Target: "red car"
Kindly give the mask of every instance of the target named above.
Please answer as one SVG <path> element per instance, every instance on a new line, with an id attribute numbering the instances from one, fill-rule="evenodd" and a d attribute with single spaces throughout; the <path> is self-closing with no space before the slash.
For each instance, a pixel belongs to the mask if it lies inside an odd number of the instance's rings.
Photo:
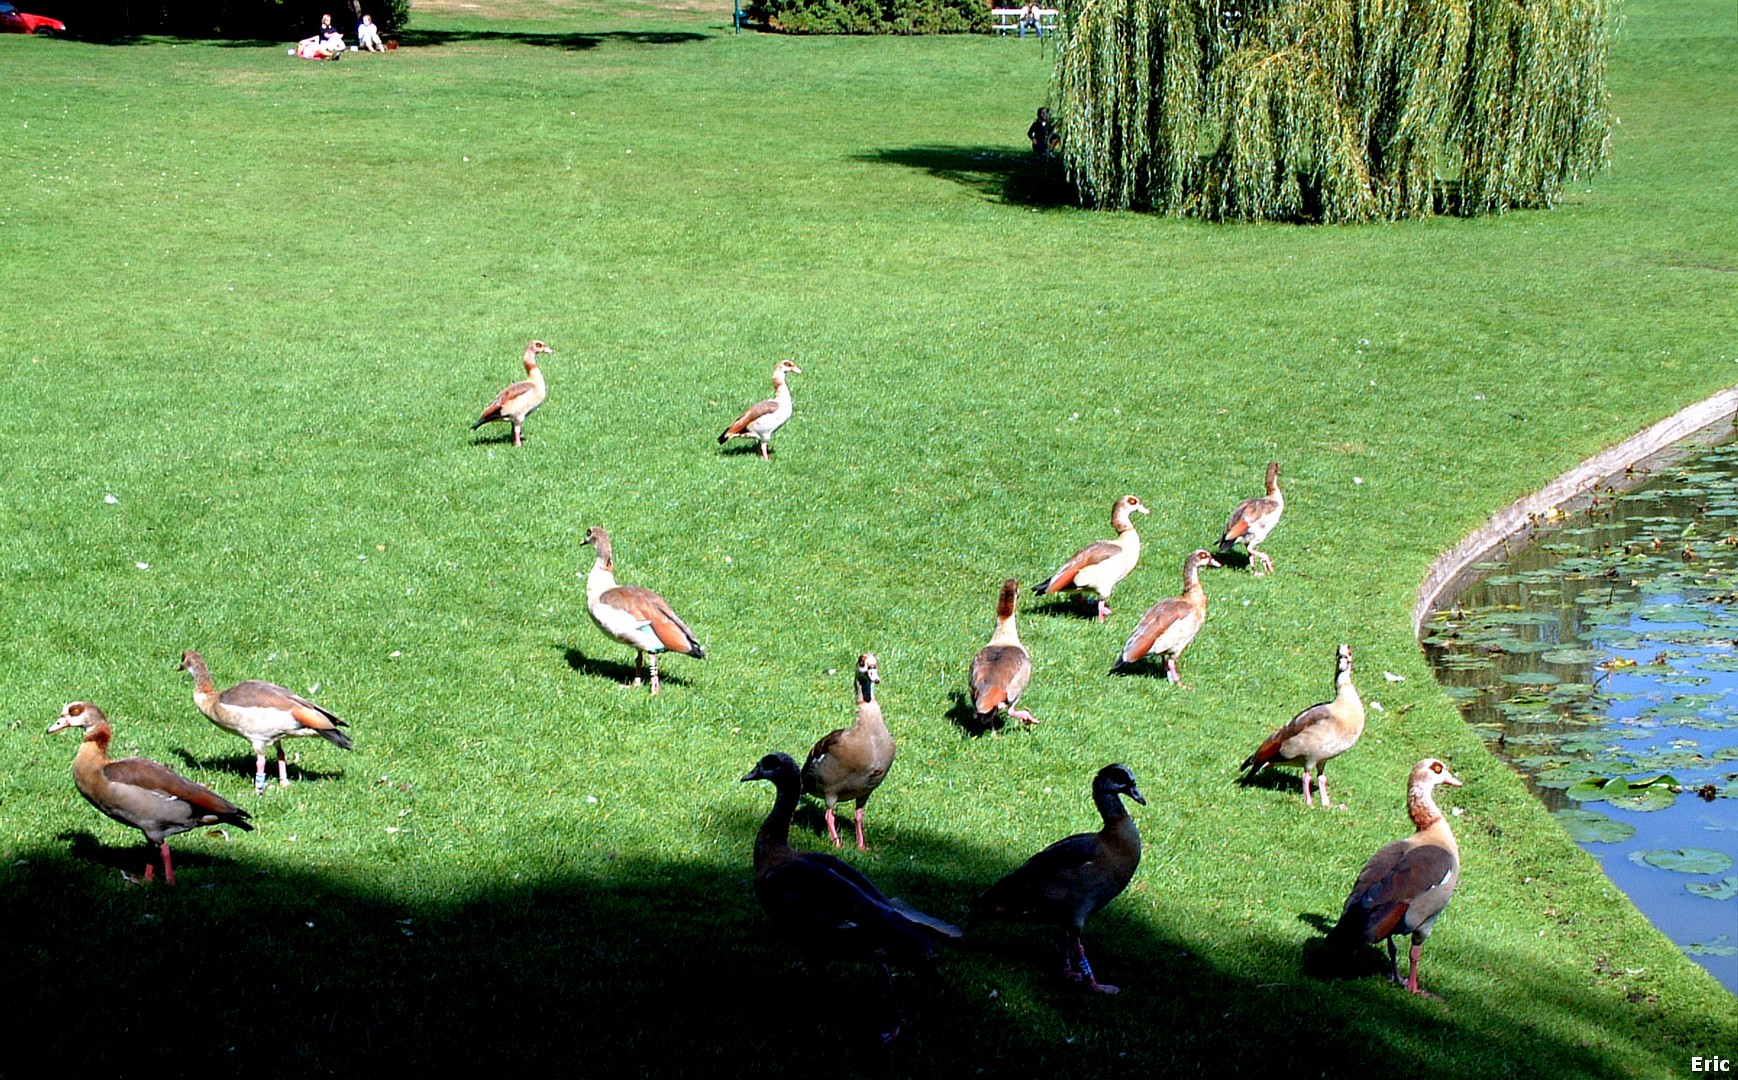
<path id="1" fill-rule="evenodd" d="M 20 12 L 8 0 L 0 0 L 0 33 L 18 33 L 50 37 L 66 32 L 66 24 L 58 19 Z"/>

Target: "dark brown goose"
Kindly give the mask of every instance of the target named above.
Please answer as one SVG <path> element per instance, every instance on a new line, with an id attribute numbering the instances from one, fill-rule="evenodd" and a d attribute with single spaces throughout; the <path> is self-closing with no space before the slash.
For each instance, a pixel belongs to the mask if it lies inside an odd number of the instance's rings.
<path id="1" fill-rule="evenodd" d="M 765 755 L 741 781 L 768 780 L 775 786 L 776 802 L 757 835 L 754 850 L 754 890 L 773 925 L 806 952 L 874 963 L 880 968 L 897 1015 L 900 1009 L 887 965 L 892 961 L 907 966 L 924 966 L 931 958 L 935 942 L 962 937 L 960 929 L 881 893 L 864 875 L 831 854 L 793 850 L 789 843 L 790 824 L 801 793 L 801 774 L 793 758 L 781 752 Z M 881 1038 L 889 1042 L 898 1034 L 903 1021 L 902 1013 Z"/>
<path id="2" fill-rule="evenodd" d="M 1093 991 L 1115 994 L 1120 988 L 1098 982 L 1085 953 L 1081 935 L 1085 921 L 1125 890 L 1140 863 L 1141 841 L 1138 829 L 1120 799 L 1124 795 L 1145 806 L 1145 801 L 1130 770 L 1118 763 L 1101 768 L 1092 785 L 1092 799 L 1103 820 L 1099 832 L 1076 834 L 1049 846 L 979 895 L 972 905 L 973 920 L 1000 919 L 1029 921 L 1063 928 L 1065 973 L 1071 979 L 1084 980 Z"/>

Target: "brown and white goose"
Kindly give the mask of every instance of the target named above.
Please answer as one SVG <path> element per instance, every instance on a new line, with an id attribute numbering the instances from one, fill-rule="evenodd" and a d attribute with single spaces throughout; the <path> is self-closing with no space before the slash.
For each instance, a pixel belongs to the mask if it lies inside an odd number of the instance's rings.
<path id="1" fill-rule="evenodd" d="M 1266 496 L 1245 500 L 1233 511 L 1218 543 L 1218 551 L 1222 554 L 1229 553 L 1237 542 L 1243 542 L 1250 557 L 1252 572 L 1259 576 L 1272 572 L 1273 564 L 1270 557 L 1255 547 L 1267 537 L 1278 523 L 1284 510 L 1284 498 L 1279 484 L 1280 464 L 1271 461 L 1266 468 Z M 1254 569 L 1257 561 L 1263 566 L 1263 570 Z"/>
<path id="2" fill-rule="evenodd" d="M 758 440 L 760 457 L 769 460 L 769 444 L 771 436 L 790 419 L 795 409 L 786 380 L 787 374 L 801 374 L 803 370 L 790 360 L 780 360 L 773 369 L 774 397 L 757 403 L 748 409 L 717 438 L 720 445 L 735 437 L 750 437 Z"/>
<path id="3" fill-rule="evenodd" d="M 1141 834 L 1119 797 L 1124 796 L 1146 805 L 1131 771 L 1119 763 L 1102 768 L 1092 783 L 1092 799 L 1103 821 L 1099 832 L 1073 835 L 1050 845 L 979 895 L 972 905 L 973 921 L 1000 918 L 1060 926 L 1064 932 L 1064 973 L 1071 979 L 1084 980 L 1093 991 L 1117 994 L 1119 987 L 1098 983 L 1085 953 L 1081 935 L 1085 921 L 1125 890 L 1141 862 Z"/>
<path id="4" fill-rule="evenodd" d="M 1313 806 L 1312 780 L 1324 807 L 1331 807 L 1325 776 L 1325 763 L 1352 748 L 1360 737 L 1365 727 L 1365 710 L 1352 679 L 1352 653 L 1349 645 L 1343 644 L 1337 650 L 1336 697 L 1331 701 L 1310 706 L 1274 732 L 1240 765 L 1246 782 L 1269 765 L 1300 765 L 1303 770 L 1303 790 L 1307 805 Z"/>
<path id="5" fill-rule="evenodd" d="M 1044 596 L 1067 590 L 1091 591 L 1097 595 L 1097 620 L 1103 622 L 1112 612 L 1107 601 L 1117 584 L 1136 568 L 1140 555 L 1140 538 L 1132 522 L 1132 513 L 1151 513 L 1138 498 L 1131 494 L 1119 499 L 1113 506 L 1112 523 L 1116 540 L 1096 542 L 1078 551 L 1063 567 L 1033 590 L 1035 595 Z"/>
<path id="6" fill-rule="evenodd" d="M 885 723 L 874 689 L 880 681 L 877 657 L 868 653 L 859 655 L 856 676 L 857 717 L 851 727 L 833 731 L 818 741 L 810 752 L 802 770 L 803 790 L 824 800 L 828 834 L 836 847 L 843 847 L 836 827 L 835 807 L 838 802 L 854 799 L 857 848 L 866 851 L 863 820 L 866 803 L 887 775 L 896 754 L 896 745 Z"/>
<path id="7" fill-rule="evenodd" d="M 283 738 L 319 736 L 348 751 L 353 743 L 340 729 L 345 723 L 328 710 L 277 684 L 256 680 L 247 680 L 218 693 L 202 655 L 189 649 L 183 655 L 179 668 L 190 673 L 194 683 L 193 697 L 197 708 L 217 726 L 247 740 L 256 752 L 255 788 L 262 791 L 266 785 L 266 749 L 275 745 L 280 786 L 289 786 Z"/>
<path id="8" fill-rule="evenodd" d="M 1411 837 L 1385 845 L 1368 861 L 1358 878 L 1327 941 L 1345 946 L 1386 941 L 1391 964 L 1391 979 L 1399 983 L 1395 935 L 1411 934 L 1410 971 L 1404 985 L 1411 993 L 1430 995 L 1417 984 L 1421 948 L 1452 896 L 1460 875 L 1460 858 L 1457 843 L 1446 819 L 1434 801 L 1433 790 L 1440 784 L 1462 787 L 1443 762 L 1429 757 L 1415 764 L 1408 779 L 1407 810 L 1416 830 Z"/>
<path id="9" fill-rule="evenodd" d="M 175 883 L 167 837 L 205 826 L 223 824 L 252 832 L 248 812 L 204 786 L 183 777 L 158 762 L 136 756 L 112 761 L 108 755 L 113 727 L 99 708 L 87 702 L 68 703 L 46 733 L 53 733 L 73 726 L 86 731 L 74 760 L 73 773 L 78 791 L 89 803 L 114 820 L 137 829 L 160 851 L 166 885 Z M 143 876 L 146 882 L 153 880 L 154 866 L 148 859 Z"/>
<path id="10" fill-rule="evenodd" d="M 599 628 L 610 637 L 637 650 L 633 686 L 641 685 L 641 669 L 649 663 L 650 694 L 659 693 L 658 654 L 669 650 L 704 660 L 705 650 L 693 633 L 660 595 L 642 587 L 617 585 L 614 571 L 613 550 L 609 536 L 601 526 L 590 527 L 582 544 L 595 546 L 596 558 L 587 578 L 587 604 L 590 615 Z"/>
<path id="11" fill-rule="evenodd" d="M 969 672 L 969 685 L 978 727 L 993 727 L 1001 721 L 997 713 L 1004 713 L 1029 725 L 1040 723 L 1030 712 L 1015 708 L 1031 677 L 1032 667 L 1029 655 L 1021 643 L 1016 626 L 1016 613 L 1019 585 L 1017 579 L 1006 579 L 999 596 L 995 628 L 989 641 L 975 656 Z"/>
<path id="12" fill-rule="evenodd" d="M 1177 661 L 1181 653 L 1192 641 L 1203 626 L 1207 610 L 1207 598 L 1199 580 L 1199 570 L 1203 567 L 1218 567 L 1222 565 L 1207 550 L 1199 549 L 1187 556 L 1183 565 L 1184 591 L 1181 597 L 1165 599 L 1148 609 L 1126 642 L 1117 660 L 1110 670 L 1113 675 L 1124 672 L 1148 655 L 1162 655 L 1165 659 L 1167 679 L 1182 686 L 1177 667 Z"/>
<path id="13" fill-rule="evenodd" d="M 526 418 L 545 401 L 547 394 L 546 382 L 536 359 L 538 354 L 552 354 L 552 349 L 540 340 L 533 340 L 524 348 L 523 360 L 528 379 L 510 384 L 483 411 L 480 417 L 473 425 L 472 431 L 490 422 L 506 420 L 512 423 L 514 446 L 522 446 L 522 426 Z"/>
<path id="14" fill-rule="evenodd" d="M 830 854 L 794 850 L 789 843 L 790 824 L 801 793 L 802 779 L 794 759 L 782 752 L 765 755 L 741 781 L 769 780 L 776 789 L 775 803 L 760 829 L 754 845 L 754 891 L 772 923 L 806 952 L 872 962 L 880 967 L 896 1012 L 899 1007 L 887 966 L 890 961 L 916 967 L 930 960 L 935 942 L 963 937 L 960 929 L 881 892 L 862 873 Z M 890 1042 L 902 1027 L 902 1016 L 880 1038 Z"/>

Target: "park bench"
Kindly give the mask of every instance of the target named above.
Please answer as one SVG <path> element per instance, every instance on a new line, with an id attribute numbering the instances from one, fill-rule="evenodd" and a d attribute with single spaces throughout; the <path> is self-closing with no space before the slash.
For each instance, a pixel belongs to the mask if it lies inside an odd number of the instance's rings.
<path id="1" fill-rule="evenodd" d="M 991 8 L 992 27 L 997 34 L 1004 35 L 1017 32 L 1020 18 L 1023 8 Z M 1059 9 L 1049 8 L 1038 8 L 1040 26 L 1045 33 L 1050 33 L 1056 30 Z"/>

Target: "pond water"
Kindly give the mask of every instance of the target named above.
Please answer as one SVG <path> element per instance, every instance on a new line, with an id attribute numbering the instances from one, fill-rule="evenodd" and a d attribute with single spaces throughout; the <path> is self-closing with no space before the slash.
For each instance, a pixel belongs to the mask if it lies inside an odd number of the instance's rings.
<path id="1" fill-rule="evenodd" d="M 1477 564 L 1483 576 L 1440 605 L 1425 627 L 1424 645 L 1438 678 L 1491 748 L 1517 769 L 1570 833 L 1651 920 L 1734 993 L 1738 993 L 1738 556 L 1738 444 L 1726 444 L 1674 466 L 1629 494 L 1601 497 L 1591 508 L 1546 525 L 1533 544 L 1508 559 Z"/>

